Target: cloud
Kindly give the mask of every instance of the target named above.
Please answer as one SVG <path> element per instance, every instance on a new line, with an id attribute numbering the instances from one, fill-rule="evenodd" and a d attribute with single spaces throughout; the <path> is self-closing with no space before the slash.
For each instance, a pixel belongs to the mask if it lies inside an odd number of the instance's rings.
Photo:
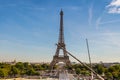
<path id="1" fill-rule="evenodd" d="M 109 5 L 105 6 L 108 8 L 108 13 L 113 13 L 120 14 L 120 0 L 112 0 L 112 1 Z"/>
<path id="2" fill-rule="evenodd" d="M 97 35 L 97 39 L 92 41 L 93 43 L 97 45 L 102 46 L 102 48 L 107 48 L 107 49 L 111 48 L 112 50 L 115 49 L 119 49 L 120 45 L 119 42 L 120 44 L 120 36 L 119 38 L 120 34 L 119 32 L 115 32 L 107 31 L 108 32 L 101 33 Z M 96 37 L 96 36 L 95 35 L 95 37 Z"/>
<path id="3" fill-rule="evenodd" d="M 120 22 L 120 20 L 112 20 L 110 21 L 102 22 L 99 24 L 106 24 L 113 23 Z"/>
<path id="4" fill-rule="evenodd" d="M 106 32 L 108 33 L 104 33 L 103 36 L 107 37 L 103 40 L 107 40 L 106 41 L 110 46 L 111 44 L 111 47 L 115 46 L 116 47 L 120 47 L 120 43 L 119 45 L 120 41 L 120 36 L 119 38 L 120 34 L 120 33 L 114 32 Z"/>
<path id="5" fill-rule="evenodd" d="M 120 5 L 120 0 L 112 0 L 112 2 L 107 6 L 109 7 L 110 6 L 114 6 L 119 7 Z"/>
<path id="6" fill-rule="evenodd" d="M 98 28 L 101 23 L 101 21 L 102 17 L 100 16 L 96 21 L 96 29 L 98 29 Z"/>
<path id="7" fill-rule="evenodd" d="M 96 29 L 98 29 L 100 25 L 109 24 L 113 23 L 117 23 L 120 22 L 120 20 L 114 20 L 106 21 L 102 21 L 103 19 L 103 14 L 97 18 L 96 22 L 95 26 L 96 24 Z M 103 13 L 104 13 L 104 12 L 103 11 Z"/>
<path id="8" fill-rule="evenodd" d="M 104 16 L 105 10 L 104 10 L 96 20 L 96 24 L 95 25 L 97 30 L 99 28 L 99 24 L 100 25 L 102 20 Z"/>
<path id="9" fill-rule="evenodd" d="M 112 2 L 108 5 L 105 7 L 108 9 L 108 13 L 113 13 L 120 14 L 120 0 L 112 0 Z M 108 21 L 103 21 L 105 22 L 102 21 L 104 17 L 103 17 L 106 10 L 104 10 L 101 15 L 97 18 L 96 23 L 96 29 L 98 29 L 100 25 L 112 23 L 120 22 L 120 20 L 116 20 Z"/>
<path id="10" fill-rule="evenodd" d="M 93 12 L 93 6 L 90 6 L 89 10 L 88 11 L 89 16 L 88 21 L 89 25 L 93 24 L 90 22 L 92 22 Z"/>
<path id="11" fill-rule="evenodd" d="M 99 17 L 96 21 L 96 26 L 97 30 L 100 24 L 101 25 L 107 24 L 120 22 L 120 20 L 116 20 L 106 21 L 102 22 L 104 21 L 101 21 L 101 17 Z"/>

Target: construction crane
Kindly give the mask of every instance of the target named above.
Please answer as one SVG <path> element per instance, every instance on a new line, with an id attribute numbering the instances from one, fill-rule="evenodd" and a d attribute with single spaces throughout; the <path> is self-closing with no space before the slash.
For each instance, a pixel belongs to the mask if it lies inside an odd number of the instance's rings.
<path id="1" fill-rule="evenodd" d="M 87 68 L 97 76 L 100 80 L 104 80 L 105 79 L 98 74 L 90 67 L 86 64 L 81 61 L 69 52 L 63 48 L 62 48 L 64 51 L 76 60 L 80 63 Z M 56 45 L 61 47 L 61 45 L 56 44 Z"/>
<path id="2" fill-rule="evenodd" d="M 91 70 L 92 69 L 92 66 L 90 53 L 89 48 L 88 39 L 86 39 L 86 42 L 88 54 L 90 66 Z M 91 80 L 93 80 L 93 72 L 91 71 Z"/>

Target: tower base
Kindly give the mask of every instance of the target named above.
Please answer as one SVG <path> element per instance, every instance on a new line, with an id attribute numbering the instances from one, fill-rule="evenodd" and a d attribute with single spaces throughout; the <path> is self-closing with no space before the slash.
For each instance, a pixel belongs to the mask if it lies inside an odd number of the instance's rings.
<path id="1" fill-rule="evenodd" d="M 50 65 L 51 69 L 52 68 L 54 67 L 56 63 L 63 62 L 67 65 L 70 66 L 71 64 L 69 58 L 69 56 L 55 56 L 57 55 L 53 56 L 53 59 Z"/>

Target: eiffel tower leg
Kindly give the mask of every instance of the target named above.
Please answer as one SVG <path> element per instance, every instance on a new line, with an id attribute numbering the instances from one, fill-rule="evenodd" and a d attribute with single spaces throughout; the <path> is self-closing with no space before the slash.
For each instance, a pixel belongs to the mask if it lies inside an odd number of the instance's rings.
<path id="1" fill-rule="evenodd" d="M 53 69 L 54 65 L 55 67 L 56 61 L 53 60 L 50 65 L 50 68 Z"/>
<path id="2" fill-rule="evenodd" d="M 51 69 L 53 69 L 53 68 L 58 61 L 58 56 L 55 55 L 53 58 L 52 62 L 50 64 Z"/>

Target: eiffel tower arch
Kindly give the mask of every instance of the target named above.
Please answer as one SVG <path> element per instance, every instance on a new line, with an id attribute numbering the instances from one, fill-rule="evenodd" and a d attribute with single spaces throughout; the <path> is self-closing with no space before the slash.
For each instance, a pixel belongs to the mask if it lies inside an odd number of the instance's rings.
<path id="1" fill-rule="evenodd" d="M 64 41 L 64 34 L 63 21 L 63 12 L 61 9 L 60 14 L 60 27 L 59 36 L 58 43 L 55 55 L 54 54 L 53 59 L 51 63 L 50 64 L 51 68 L 55 67 L 53 66 L 57 64 L 55 63 L 63 62 L 67 65 L 70 66 L 71 64 L 70 59 L 69 61 L 69 57 L 66 52 L 66 47 Z M 60 55 L 60 50 L 62 50 L 63 54 L 64 55 Z"/>

